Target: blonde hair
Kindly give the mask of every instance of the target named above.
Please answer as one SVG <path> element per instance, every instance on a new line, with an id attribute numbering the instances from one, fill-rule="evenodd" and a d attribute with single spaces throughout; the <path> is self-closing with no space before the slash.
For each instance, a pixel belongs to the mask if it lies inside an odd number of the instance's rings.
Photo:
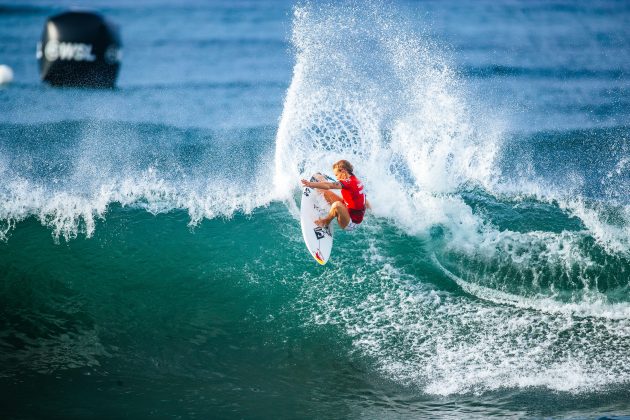
<path id="1" fill-rule="evenodd" d="M 343 169 L 347 171 L 350 175 L 353 175 L 353 168 L 352 164 L 348 161 L 343 159 L 338 161 L 333 164 L 333 170 L 336 169 Z"/>

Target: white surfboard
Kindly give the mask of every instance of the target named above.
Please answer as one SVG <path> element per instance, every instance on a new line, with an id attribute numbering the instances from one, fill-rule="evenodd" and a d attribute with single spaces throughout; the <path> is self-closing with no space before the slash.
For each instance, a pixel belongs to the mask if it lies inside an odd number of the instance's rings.
<path id="1" fill-rule="evenodd" d="M 304 240 L 309 251 L 318 263 L 322 265 L 326 264 L 331 254 L 333 242 L 333 232 L 332 223 L 325 228 L 316 225 L 314 221 L 327 215 L 330 210 L 330 205 L 325 199 L 321 190 L 304 186 L 302 193 L 300 213 L 302 231 Z M 334 182 L 334 179 L 318 173 L 309 178 L 311 182 L 324 181 Z"/>

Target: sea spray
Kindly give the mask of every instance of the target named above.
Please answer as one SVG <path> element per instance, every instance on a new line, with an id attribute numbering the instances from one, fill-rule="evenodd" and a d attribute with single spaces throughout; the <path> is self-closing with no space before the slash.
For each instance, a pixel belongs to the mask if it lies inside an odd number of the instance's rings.
<path id="1" fill-rule="evenodd" d="M 464 183 L 477 182 L 485 184 L 492 179 L 493 159 L 500 133 L 500 124 L 480 130 L 480 121 L 475 121 L 474 110 L 463 93 L 462 84 L 455 76 L 444 56 L 429 39 L 411 31 L 409 23 L 382 4 L 369 5 L 350 3 L 339 6 L 304 6 L 296 8 L 292 39 L 297 54 L 293 78 L 287 94 L 276 142 L 276 187 L 284 192 L 296 178 L 313 171 L 328 168 L 333 161 L 343 157 L 353 161 L 359 174 L 366 180 L 367 190 L 377 215 L 397 219 L 406 227 L 420 232 L 442 217 L 439 194 L 454 192 Z M 418 221 L 418 215 L 426 215 L 426 221 Z"/>
<path id="2" fill-rule="evenodd" d="M 267 205 L 273 198 L 273 188 L 267 186 L 273 166 L 268 164 L 273 153 L 272 132 L 269 128 L 223 131 L 192 129 L 186 130 L 160 125 L 88 120 L 34 125 L 6 125 L 0 144 L 0 239 L 7 240 L 16 224 L 30 217 L 36 218 L 44 225 L 50 227 L 55 238 L 73 239 L 79 235 L 92 236 L 99 220 L 104 221 L 109 207 L 113 204 L 144 209 L 154 214 L 180 210 L 188 212 L 191 226 L 203 220 L 218 217 L 230 218 L 237 212 L 249 213 L 255 208 Z"/>

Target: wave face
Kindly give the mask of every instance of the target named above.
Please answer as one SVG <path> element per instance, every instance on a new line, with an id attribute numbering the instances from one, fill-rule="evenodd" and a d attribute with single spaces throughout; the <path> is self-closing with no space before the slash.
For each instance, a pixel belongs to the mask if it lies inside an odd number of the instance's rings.
<path id="1" fill-rule="evenodd" d="M 0 114 L 0 394 L 16 396 L 7 406 L 7 417 L 147 417 L 298 417 L 349 418 L 578 417 L 627 412 L 630 381 L 630 167 L 627 73 L 627 7 L 596 1 L 596 5 L 448 3 L 423 3 L 421 17 L 408 6 L 383 2 L 306 3 L 293 8 L 290 40 L 294 61 L 284 56 L 286 42 L 279 29 L 290 5 L 277 2 L 195 3 L 185 6 L 147 0 L 136 6 L 113 2 L 110 12 L 134 31 L 128 39 L 130 57 L 117 90 L 48 89 L 34 78 L 0 89 L 7 111 Z M 336 234 L 332 258 L 324 268 L 314 263 L 304 247 L 298 222 L 299 180 L 315 171 L 331 172 L 332 162 L 344 158 L 353 162 L 373 207 L 357 232 Z M 33 22 L 49 9 L 6 6 L 8 22 Z M 456 33 L 465 33 L 449 47 L 433 31 Z M 155 54 L 163 59 L 147 70 L 140 60 Z M 179 59 L 187 74 L 167 71 Z M 155 34 L 155 26 L 178 29 Z M 277 72 L 281 59 L 291 63 Z"/>

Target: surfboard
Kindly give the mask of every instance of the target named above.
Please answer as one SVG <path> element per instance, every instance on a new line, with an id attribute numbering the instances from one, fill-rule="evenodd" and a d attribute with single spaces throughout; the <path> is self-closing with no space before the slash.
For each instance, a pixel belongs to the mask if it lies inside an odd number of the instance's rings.
<path id="1" fill-rule="evenodd" d="M 332 223 L 325 228 L 315 225 L 315 220 L 326 216 L 330 210 L 330 205 L 325 199 L 321 190 L 304 186 L 302 192 L 300 212 L 301 226 L 303 237 L 308 250 L 317 262 L 322 265 L 326 264 L 331 254 L 333 243 L 333 230 Z M 311 182 L 324 181 L 334 182 L 334 179 L 316 172 L 310 179 Z"/>

